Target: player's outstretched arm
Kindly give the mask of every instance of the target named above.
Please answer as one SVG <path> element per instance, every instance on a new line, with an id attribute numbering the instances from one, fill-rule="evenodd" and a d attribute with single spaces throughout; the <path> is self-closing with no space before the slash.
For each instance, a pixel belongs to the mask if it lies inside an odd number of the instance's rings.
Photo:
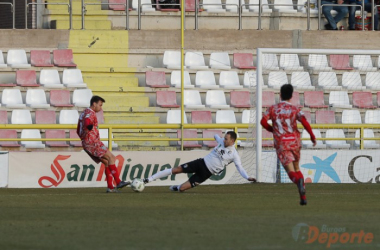
<path id="1" fill-rule="evenodd" d="M 273 132 L 273 127 L 267 123 L 269 122 L 267 120 L 264 116 L 261 120 L 260 124 L 261 122 L 261 124 L 267 131 L 272 132 Z"/>
<path id="2" fill-rule="evenodd" d="M 307 131 L 310 135 L 310 139 L 313 143 L 313 146 L 317 145 L 316 144 L 315 134 L 314 136 L 312 129 L 310 125 L 304 116 L 302 116 L 300 122 L 301 122 L 303 126 Z"/>
<path id="3" fill-rule="evenodd" d="M 249 181 L 256 182 L 256 179 L 252 177 L 249 177 L 247 173 L 243 167 L 241 163 L 240 157 L 239 157 L 236 152 L 236 154 L 234 160 L 235 165 L 238 171 L 243 178 Z"/>
<path id="4" fill-rule="evenodd" d="M 224 141 L 223 137 L 222 139 L 217 133 L 216 135 L 215 133 L 214 138 L 217 142 L 219 144 L 223 143 Z"/>

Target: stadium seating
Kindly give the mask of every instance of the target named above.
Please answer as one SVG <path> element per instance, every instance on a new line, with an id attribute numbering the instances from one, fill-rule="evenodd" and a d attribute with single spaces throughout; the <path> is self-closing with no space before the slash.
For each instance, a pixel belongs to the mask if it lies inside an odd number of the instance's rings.
<path id="1" fill-rule="evenodd" d="M 58 107 L 72 107 L 75 106 L 71 104 L 70 99 L 70 91 L 68 90 L 51 90 L 50 93 L 50 102 L 51 106 Z"/>
<path id="2" fill-rule="evenodd" d="M 212 129 L 204 129 L 202 132 L 202 138 L 214 138 L 215 133 L 216 134 L 223 138 L 223 134 L 222 130 Z M 214 139 L 210 141 L 203 140 L 203 145 L 207 147 L 216 147 L 218 144 Z"/>
<path id="3" fill-rule="evenodd" d="M 348 93 L 344 91 L 331 91 L 329 95 L 329 105 L 336 108 L 352 108 L 352 105 L 349 104 L 349 100 Z"/>
<path id="4" fill-rule="evenodd" d="M 0 124 L 8 124 L 8 115 L 6 110 L 0 110 Z"/>
<path id="5" fill-rule="evenodd" d="M 297 54 L 281 54 L 280 57 L 280 68 L 286 70 L 303 70 L 303 68 L 304 67 L 300 66 L 299 59 Z"/>
<path id="6" fill-rule="evenodd" d="M 360 111 L 358 110 L 343 110 L 342 113 L 342 124 L 360 124 L 362 123 L 361 118 Z"/>
<path id="7" fill-rule="evenodd" d="M 77 110 L 61 110 L 59 116 L 59 124 L 78 124 L 79 114 Z"/>
<path id="8" fill-rule="evenodd" d="M 214 13 L 223 13 L 227 11 L 224 9 L 223 9 L 221 0 L 203 0 L 203 6 L 202 4 L 203 10 L 204 8 L 207 12 Z"/>
<path id="9" fill-rule="evenodd" d="M 380 92 L 377 92 L 377 106 L 380 107 Z"/>
<path id="10" fill-rule="evenodd" d="M 181 71 L 172 71 L 171 74 L 171 86 L 173 87 L 180 88 L 181 86 Z M 194 85 L 191 84 L 191 81 L 190 76 L 188 71 L 184 71 L 184 88 L 194 88 Z"/>
<path id="11" fill-rule="evenodd" d="M 184 141 L 183 147 L 186 148 L 200 148 L 203 146 L 199 144 L 198 141 Z M 197 138 L 197 130 L 189 129 L 185 129 L 183 138 Z M 181 130 L 177 130 L 177 138 L 181 138 Z M 181 145 L 181 141 L 178 141 L 178 145 Z"/>
<path id="12" fill-rule="evenodd" d="M 375 71 L 378 69 L 375 67 L 373 67 L 372 60 L 370 55 L 354 55 L 353 58 L 353 67 L 356 69 L 363 71 Z"/>
<path id="13" fill-rule="evenodd" d="M 42 89 L 28 89 L 26 95 L 26 104 L 28 107 L 35 108 L 50 108 L 50 104 L 47 103 L 45 91 Z"/>
<path id="14" fill-rule="evenodd" d="M 227 52 L 212 52 L 210 56 L 210 68 L 224 70 L 230 70 L 231 68 L 229 56 Z"/>
<path id="15" fill-rule="evenodd" d="M 304 106 L 300 104 L 300 99 L 299 92 L 295 91 L 294 90 L 292 97 L 289 102 L 293 105 L 297 107 L 302 107 Z"/>
<path id="16" fill-rule="evenodd" d="M 147 71 L 145 75 L 145 82 L 146 86 L 153 88 L 166 88 L 170 87 L 166 84 L 166 79 L 165 72 L 161 71 Z"/>
<path id="17" fill-rule="evenodd" d="M 177 108 L 181 106 L 177 104 L 176 96 L 176 92 L 174 91 L 157 91 L 156 94 L 156 101 L 158 106 L 165 108 Z"/>
<path id="18" fill-rule="evenodd" d="M 12 110 L 11 120 L 11 124 L 32 124 L 32 118 L 31 114 L 29 110 L 18 110 L 14 109 L 16 110 Z"/>
<path id="19" fill-rule="evenodd" d="M 125 11 L 125 7 L 124 4 L 126 4 L 127 0 L 109 0 L 108 3 L 110 4 L 109 7 L 110 10 L 119 11 Z M 120 3 L 120 5 L 117 5 L 117 3 Z M 126 7 L 129 9 L 128 6 Z"/>
<path id="20" fill-rule="evenodd" d="M 263 54 L 262 64 L 262 68 L 265 70 L 279 70 L 278 62 L 276 54 Z"/>
<path id="21" fill-rule="evenodd" d="M 17 139 L 17 131 L 15 130 L 0 129 L 0 138 L 8 139 Z M 0 146 L 3 147 L 20 147 L 20 145 L 18 141 L 0 141 Z"/>
<path id="22" fill-rule="evenodd" d="M 50 51 L 48 50 L 32 50 L 31 49 L 30 54 L 31 65 L 35 67 L 52 67 L 54 66 L 51 61 Z"/>
<path id="23" fill-rule="evenodd" d="M 35 113 L 35 123 L 38 124 L 56 124 L 56 115 L 54 110 L 36 110 Z"/>
<path id="24" fill-rule="evenodd" d="M 259 0 L 249 0 L 249 10 L 253 12 L 259 12 Z M 261 1 L 262 5 L 262 13 L 272 13 L 272 9 L 270 9 L 268 5 L 267 6 L 268 2 L 267 0 L 263 0 Z"/>
<path id="25" fill-rule="evenodd" d="M 262 147 L 274 147 L 273 135 L 274 134 L 264 129 L 262 129 Z M 263 140 L 267 138 L 269 138 L 272 140 Z"/>
<path id="26" fill-rule="evenodd" d="M 274 4 L 273 9 L 279 12 L 286 13 L 293 13 L 293 14 L 297 13 L 297 10 L 293 8 L 293 4 L 292 0 L 274 0 Z M 290 6 L 284 6 L 285 4 Z"/>
<path id="27" fill-rule="evenodd" d="M 37 87 L 41 86 L 37 83 L 36 77 L 36 73 L 35 70 L 20 70 L 16 71 L 16 84 L 22 87 Z"/>
<path id="28" fill-rule="evenodd" d="M 309 90 L 314 90 L 316 86 L 312 86 L 310 76 L 308 72 L 292 72 L 291 77 L 291 83 L 296 89 Z"/>
<path id="29" fill-rule="evenodd" d="M 369 149 L 380 148 L 380 144 L 377 144 L 376 141 L 372 140 L 364 140 L 364 147 L 365 149 Z M 366 138 L 375 138 L 375 137 L 374 133 L 372 129 L 364 129 L 364 133 L 363 137 Z M 359 129 L 355 131 L 355 138 L 360 138 L 360 131 Z M 360 140 L 355 140 L 354 143 L 354 145 L 360 147 Z"/>
<path id="30" fill-rule="evenodd" d="M 82 107 L 86 108 L 90 106 L 90 101 L 93 95 L 91 89 L 75 89 L 73 93 L 73 104 L 77 107 Z"/>
<path id="31" fill-rule="evenodd" d="M 255 65 L 254 67 L 253 64 L 253 54 L 251 53 L 234 53 L 233 56 L 233 63 L 235 68 L 242 69 L 256 69 Z"/>
<path id="32" fill-rule="evenodd" d="M 303 112 L 306 119 L 309 123 L 310 125 L 312 123 L 311 118 L 311 112 L 307 110 L 304 110 Z"/>
<path id="33" fill-rule="evenodd" d="M 305 138 L 307 140 L 302 140 L 302 146 L 306 148 L 322 149 L 326 148 L 326 146 L 323 142 L 322 140 L 317 140 L 317 143 L 314 147 L 312 141 L 310 140 L 310 136 L 308 132 L 304 129 L 302 132 L 301 138 Z M 316 138 L 322 138 L 320 130 L 316 129 L 313 129 L 313 132 Z"/>
<path id="34" fill-rule="evenodd" d="M 153 8 L 151 3 L 153 3 L 149 0 L 141 0 L 141 11 L 144 12 L 152 12 L 156 11 L 155 8 Z M 132 0 L 132 9 L 137 10 L 138 8 L 138 0 Z"/>
<path id="35" fill-rule="evenodd" d="M 105 122 L 103 109 L 98 112 L 96 112 L 96 116 L 97 118 L 98 124 L 104 124 Z"/>
<path id="36" fill-rule="evenodd" d="M 173 5 L 170 4 L 171 5 L 163 5 L 165 4 L 169 4 L 167 3 L 164 2 L 162 3 L 161 4 L 159 0 L 155 0 L 156 6 L 155 4 L 156 10 L 158 10 L 164 12 L 176 12 L 180 11 L 178 4 L 176 7 L 173 3 Z"/>
<path id="37" fill-rule="evenodd" d="M 164 53 L 163 60 L 163 64 L 165 68 L 172 69 L 181 69 L 181 52 L 179 51 L 165 51 Z"/>
<path id="38" fill-rule="evenodd" d="M 380 124 L 380 110 L 367 110 L 365 113 L 365 123 L 368 124 Z"/>
<path id="39" fill-rule="evenodd" d="M 191 114 L 192 124 L 211 124 L 212 122 L 212 118 L 211 111 L 192 111 Z"/>
<path id="40" fill-rule="evenodd" d="M 306 107 L 313 108 L 326 108 L 329 106 L 324 104 L 324 96 L 323 91 L 305 91 L 304 94 L 304 104 Z"/>
<path id="41" fill-rule="evenodd" d="M 59 49 L 57 50 L 53 50 L 53 62 L 55 66 L 62 67 L 75 67 L 78 66 L 74 63 L 73 58 L 73 54 L 71 49 Z"/>
<path id="42" fill-rule="evenodd" d="M 274 92 L 268 91 L 264 91 L 266 92 L 262 92 L 262 107 L 267 108 L 265 107 L 269 107 L 275 104 L 275 96 Z"/>
<path id="43" fill-rule="evenodd" d="M 2 92 L 2 96 L 1 100 L 2 102 L 2 106 L 12 109 L 21 108 L 25 108 L 26 106 L 23 102 L 21 93 L 20 89 L 4 89 Z"/>
<path id="44" fill-rule="evenodd" d="M 256 121 L 256 111 L 254 110 L 244 110 L 242 113 L 242 123 L 244 124 L 255 123 Z M 252 122 L 251 120 L 252 118 Z"/>
<path id="45" fill-rule="evenodd" d="M 205 62 L 204 57 L 202 52 L 186 52 L 185 57 L 185 66 L 189 68 L 189 69 L 200 70 L 208 69 L 209 67 L 205 65 Z"/>
<path id="46" fill-rule="evenodd" d="M 250 103 L 250 92 L 248 91 L 231 91 L 230 94 L 230 102 L 232 107 L 239 108 L 250 108 L 251 104 Z"/>
<path id="47" fill-rule="evenodd" d="M 323 71 L 331 71 L 332 68 L 328 66 L 327 56 L 326 55 L 310 54 L 308 60 L 308 65 L 309 69 Z"/>
<path id="48" fill-rule="evenodd" d="M 380 72 L 367 72 L 366 75 L 365 81 L 365 85 L 366 87 L 371 89 L 372 90 L 380 90 Z"/>
<path id="49" fill-rule="evenodd" d="M 69 138 L 72 139 L 79 139 L 79 137 L 76 131 L 77 130 L 69 130 Z M 70 146 L 77 147 L 82 147 L 82 145 L 81 141 L 70 141 L 69 144 Z"/>
<path id="50" fill-rule="evenodd" d="M 240 89 L 244 87 L 241 85 L 240 84 L 238 75 L 236 71 L 222 71 L 221 73 L 220 71 L 219 83 L 220 87 L 226 89 Z"/>
<path id="51" fill-rule="evenodd" d="M 199 4 L 199 0 L 187 0 L 189 1 L 185 1 L 185 11 L 188 12 L 195 12 L 196 7 L 196 3 Z M 198 11 L 203 11 L 203 9 L 199 8 L 198 7 Z"/>
<path id="52" fill-rule="evenodd" d="M 48 139 L 65 139 L 66 137 L 66 135 L 65 130 L 58 130 L 53 129 L 49 130 L 46 130 L 45 133 L 45 138 Z M 46 146 L 53 147 L 69 147 L 69 146 L 66 141 L 46 141 L 45 144 Z"/>
<path id="53" fill-rule="evenodd" d="M 195 85 L 196 87 L 210 89 L 215 89 L 220 87 L 217 85 L 216 84 L 215 76 L 213 71 L 198 71 L 196 74 Z"/>
<path id="54" fill-rule="evenodd" d="M 350 60 L 349 55 L 330 55 L 330 65 L 333 69 L 338 70 L 350 70 L 354 69 L 350 66 Z"/>
<path id="55" fill-rule="evenodd" d="M 373 104 L 372 98 L 372 94 L 371 92 L 367 92 L 361 91 L 359 92 L 353 92 L 352 96 L 353 106 L 354 107 L 368 109 L 373 109 L 377 107 L 374 105 Z"/>
<path id="56" fill-rule="evenodd" d="M 216 115 L 216 123 L 229 123 L 233 124 L 236 123 L 236 119 L 235 114 L 233 110 L 217 110 Z"/>
<path id="57" fill-rule="evenodd" d="M 0 68 L 6 68 L 7 66 L 7 64 L 5 64 L 4 59 L 3 53 L 1 49 L 0 52 Z"/>
<path id="58" fill-rule="evenodd" d="M 46 88 L 64 88 L 64 85 L 61 83 L 60 78 L 58 71 L 59 70 L 51 69 L 42 69 L 40 72 L 40 74 L 39 81 L 42 86 Z"/>
<path id="59" fill-rule="evenodd" d="M 7 55 L 7 64 L 12 68 L 30 68 L 31 66 L 32 65 L 28 63 L 27 56 L 25 50 L 19 49 L 9 49 Z"/>
<path id="60" fill-rule="evenodd" d="M 81 70 L 77 69 L 65 69 L 63 72 L 62 82 L 66 87 L 75 88 L 83 88 L 87 87 L 87 84 L 83 82 L 83 78 L 82 75 Z"/>
<path id="61" fill-rule="evenodd" d="M 168 110 L 167 113 L 166 123 L 169 124 L 180 124 L 181 122 L 181 110 Z M 185 112 L 184 114 L 184 123 L 188 124 L 187 123 L 187 118 Z"/>
<path id="62" fill-rule="evenodd" d="M 41 139 L 41 137 L 40 130 L 36 129 L 23 129 L 21 132 L 21 139 Z M 45 144 L 42 143 L 42 141 L 21 141 L 21 145 L 25 147 L 25 148 L 29 148 L 40 149 L 45 148 Z"/>
<path id="63" fill-rule="evenodd" d="M 317 110 L 315 113 L 316 120 L 316 124 L 335 124 L 336 122 L 335 116 L 335 112 L 332 110 Z"/>
<path id="64" fill-rule="evenodd" d="M 256 71 L 246 71 L 244 74 L 244 81 L 243 86 L 247 88 L 256 88 L 257 85 L 256 80 Z M 263 77 L 261 74 L 262 88 L 263 89 L 265 89 L 269 87 L 265 85 L 264 86 L 264 82 Z"/>
<path id="65" fill-rule="evenodd" d="M 282 71 L 277 71 L 279 72 L 270 72 L 268 78 L 268 86 L 272 88 L 279 89 L 280 89 L 282 85 L 287 84 L 288 84 L 288 79 L 286 73 Z"/>
<path id="66" fill-rule="evenodd" d="M 104 145 L 108 148 L 108 137 L 109 139 L 108 133 L 108 129 L 99 129 L 99 134 L 100 138 Z M 118 146 L 118 144 L 114 141 L 112 141 L 112 148 L 117 148 Z M 112 138 L 114 138 L 113 134 L 112 133 Z"/>
<path id="67" fill-rule="evenodd" d="M 326 140 L 326 144 L 327 148 L 337 148 L 348 149 L 350 148 L 350 144 L 349 144 L 344 140 Z M 326 138 L 346 138 L 342 129 L 327 129 L 326 132 Z"/>
<path id="68" fill-rule="evenodd" d="M 344 72 L 342 78 L 342 86 L 347 89 L 350 90 L 363 90 L 367 88 L 363 86 L 362 85 L 361 78 L 359 72 Z"/>
<path id="69" fill-rule="evenodd" d="M 205 105 L 202 104 L 200 94 L 198 90 L 184 90 L 184 105 L 186 108 L 190 108 L 195 109 L 205 108 Z"/>
<path id="70" fill-rule="evenodd" d="M 337 77 L 335 72 L 320 72 L 318 78 L 318 86 L 323 88 L 325 90 L 341 90 L 343 86 L 339 86 L 338 83 Z"/>
<path id="71" fill-rule="evenodd" d="M 205 102 L 207 107 L 211 108 L 224 109 L 230 108 L 230 105 L 227 105 L 226 98 L 223 90 L 208 90 L 206 94 L 206 98 Z"/>

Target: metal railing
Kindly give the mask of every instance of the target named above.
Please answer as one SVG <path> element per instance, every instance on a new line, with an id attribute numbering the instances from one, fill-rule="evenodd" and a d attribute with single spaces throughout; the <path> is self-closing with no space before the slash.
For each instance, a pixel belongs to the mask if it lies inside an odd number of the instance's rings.
<path id="1" fill-rule="evenodd" d="M 13 29 L 15 29 L 15 0 L 13 0 L 13 3 L 10 3 L 0 2 L 0 5 L 10 5 L 12 14 L 12 21 Z"/>
<path id="2" fill-rule="evenodd" d="M 73 29 L 72 28 L 72 0 L 69 0 L 69 3 L 49 3 L 51 2 L 38 3 L 34 2 L 28 3 L 27 0 L 25 0 L 25 29 L 28 29 L 28 19 L 29 5 L 37 5 L 35 6 L 41 5 L 45 5 L 43 6 L 50 5 L 66 5 L 68 6 L 69 18 L 69 30 Z M 36 23 L 37 21 L 37 10 L 36 12 Z"/>
<path id="3" fill-rule="evenodd" d="M 138 30 L 141 30 L 141 15 L 142 9 L 144 5 L 153 5 L 155 4 L 151 4 L 147 3 L 141 4 L 141 0 L 138 0 L 138 10 L 137 8 L 138 16 Z M 173 4 L 169 3 L 171 4 L 158 4 L 156 5 L 165 6 L 179 6 L 180 8 L 181 4 Z M 186 16 L 185 14 L 184 17 Z"/>

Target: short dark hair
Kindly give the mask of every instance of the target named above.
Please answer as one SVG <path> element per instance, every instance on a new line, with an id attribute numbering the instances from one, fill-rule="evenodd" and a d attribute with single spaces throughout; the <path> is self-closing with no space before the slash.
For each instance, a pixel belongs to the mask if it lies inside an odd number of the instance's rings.
<path id="1" fill-rule="evenodd" d="M 90 101 L 90 105 L 91 107 L 93 103 L 98 103 L 99 101 L 103 101 L 101 102 L 105 103 L 105 101 L 102 97 L 98 96 L 92 96 L 92 97 Z"/>
<path id="2" fill-rule="evenodd" d="M 282 84 L 280 91 L 282 101 L 283 100 L 290 100 L 292 98 L 293 90 L 293 86 L 290 84 L 284 84 L 283 86 Z"/>
<path id="3" fill-rule="evenodd" d="M 225 134 L 229 134 L 231 138 L 232 138 L 235 142 L 237 138 L 237 134 L 233 131 L 229 131 Z"/>

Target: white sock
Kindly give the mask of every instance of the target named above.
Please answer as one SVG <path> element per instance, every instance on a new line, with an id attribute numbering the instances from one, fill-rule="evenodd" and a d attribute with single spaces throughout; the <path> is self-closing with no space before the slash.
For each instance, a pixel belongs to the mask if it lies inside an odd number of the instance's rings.
<path id="1" fill-rule="evenodd" d="M 163 170 L 159 172 L 158 172 L 150 177 L 149 178 L 149 182 L 151 182 L 157 179 L 161 178 L 166 177 L 172 174 L 172 169 L 166 169 L 164 170 Z"/>

